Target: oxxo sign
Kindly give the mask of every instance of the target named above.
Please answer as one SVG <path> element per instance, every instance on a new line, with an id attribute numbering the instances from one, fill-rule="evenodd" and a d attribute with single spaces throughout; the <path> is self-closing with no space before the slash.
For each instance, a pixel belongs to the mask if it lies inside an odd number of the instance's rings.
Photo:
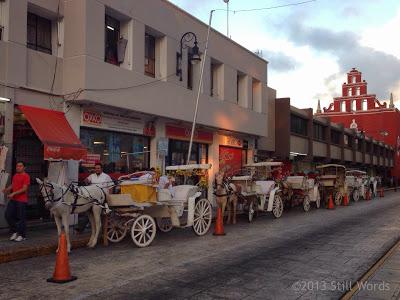
<path id="1" fill-rule="evenodd" d="M 100 113 L 89 111 L 83 111 L 82 116 L 82 120 L 83 124 L 96 125 L 100 126 L 102 123 L 102 116 Z"/>

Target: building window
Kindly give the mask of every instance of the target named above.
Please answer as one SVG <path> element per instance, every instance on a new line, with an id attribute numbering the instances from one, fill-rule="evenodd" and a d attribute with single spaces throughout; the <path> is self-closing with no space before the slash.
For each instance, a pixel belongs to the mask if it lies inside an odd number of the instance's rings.
<path id="1" fill-rule="evenodd" d="M 348 96 L 352 96 L 352 89 L 350 88 L 348 88 Z"/>
<path id="2" fill-rule="evenodd" d="M 340 145 L 341 143 L 341 134 L 340 132 L 335 130 L 331 130 L 331 143 L 334 144 Z"/>
<path id="3" fill-rule="evenodd" d="M 189 142 L 187 141 L 176 140 L 170 139 L 169 142 L 169 151 L 167 159 L 167 165 L 171 166 L 176 165 L 181 165 L 186 164 L 189 146 Z M 190 163 L 200 164 L 204 164 L 208 162 L 208 145 L 199 143 L 193 143 L 191 152 Z"/>
<path id="4" fill-rule="evenodd" d="M 212 96 L 213 97 L 216 93 L 216 89 L 215 91 L 216 85 L 217 72 L 217 68 L 216 64 L 212 63 L 211 62 L 210 77 L 210 96 Z"/>
<path id="5" fill-rule="evenodd" d="M 349 147 L 347 148 L 352 148 L 353 142 L 353 137 L 349 135 L 344 135 L 344 142 L 345 146 Z"/>
<path id="6" fill-rule="evenodd" d="M 356 111 L 356 101 L 355 100 L 351 100 L 351 111 Z"/>
<path id="7" fill-rule="evenodd" d="M 341 112 L 346 112 L 346 101 L 341 101 L 340 108 L 341 106 Z"/>
<path id="8" fill-rule="evenodd" d="M 145 74 L 152 77 L 155 77 L 155 41 L 156 41 L 155 37 L 146 33 L 145 36 Z"/>
<path id="9" fill-rule="evenodd" d="M 241 92 L 240 89 L 240 76 L 241 75 L 237 74 L 236 79 L 236 102 L 239 103 L 240 93 Z"/>
<path id="10" fill-rule="evenodd" d="M 323 125 L 317 124 L 314 123 L 313 128 L 313 135 L 314 139 L 322 141 L 326 141 L 325 128 Z"/>
<path id="11" fill-rule="evenodd" d="M 115 65 L 119 65 L 118 58 L 118 43 L 120 36 L 120 21 L 108 15 L 106 15 L 105 18 L 105 62 L 110 63 Z"/>
<path id="12" fill-rule="evenodd" d="M 352 83 L 356 83 L 356 76 L 352 76 L 352 77 L 351 80 L 352 78 Z"/>
<path id="13" fill-rule="evenodd" d="M 368 110 L 368 104 L 367 99 L 363 99 L 362 102 L 362 110 L 364 110 L 364 111 Z"/>
<path id="14" fill-rule="evenodd" d="M 305 136 L 307 136 L 307 120 L 292 114 L 291 117 L 291 132 L 297 134 Z"/>
<path id="15" fill-rule="evenodd" d="M 3 40 L 3 36 L 4 28 L 1 24 L 0 26 L 0 40 Z"/>
<path id="16" fill-rule="evenodd" d="M 356 145 L 357 151 L 362 151 L 362 146 L 363 140 L 360 139 L 356 139 Z"/>
<path id="17" fill-rule="evenodd" d="M 360 87 L 357 87 L 356 90 L 356 95 L 359 96 L 360 94 Z"/>
<path id="18" fill-rule="evenodd" d="M 34 50 L 40 51 L 45 53 L 52 54 L 52 21 L 32 13 L 28 12 L 27 21 L 27 47 Z"/>
<path id="19" fill-rule="evenodd" d="M 81 128 L 80 133 L 82 144 L 87 147 L 88 153 L 94 156 L 97 156 L 99 161 L 104 165 L 104 171 L 107 173 L 124 173 L 124 174 L 149 168 L 149 153 L 144 152 L 150 150 L 149 138 L 142 136 L 126 133 L 115 132 L 103 130 L 87 128 Z M 87 172 L 86 168 L 91 168 L 83 163 L 80 173 Z"/>

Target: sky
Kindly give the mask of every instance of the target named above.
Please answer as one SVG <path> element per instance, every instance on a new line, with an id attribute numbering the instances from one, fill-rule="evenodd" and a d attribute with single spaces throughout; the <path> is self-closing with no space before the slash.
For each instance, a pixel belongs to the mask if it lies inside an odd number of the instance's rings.
<path id="1" fill-rule="evenodd" d="M 363 73 L 363 77 L 368 83 L 368 93 L 377 95 L 379 100 L 387 101 L 392 91 L 396 106 L 400 108 L 400 0 L 317 0 L 300 5 L 249 12 L 232 12 L 238 10 L 271 7 L 306 1 L 304 0 L 229 0 L 230 17 L 229 31 L 232 39 L 253 52 L 259 51 L 268 62 L 268 86 L 277 89 L 277 97 L 290 97 L 292 105 L 302 108 L 315 107 L 319 98 L 323 107 L 327 107 L 334 97 L 341 96 L 341 86 L 346 80 L 346 73 L 354 67 Z M 209 12 L 213 9 L 227 9 L 223 0 L 169 0 L 204 22 L 208 24 Z M 226 11 L 217 11 L 214 15 L 212 27 L 226 35 Z"/>

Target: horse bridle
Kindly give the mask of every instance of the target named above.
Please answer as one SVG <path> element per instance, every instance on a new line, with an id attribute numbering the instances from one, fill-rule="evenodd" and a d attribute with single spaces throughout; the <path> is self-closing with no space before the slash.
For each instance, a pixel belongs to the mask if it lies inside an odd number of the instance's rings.
<path id="1" fill-rule="evenodd" d="M 54 203 L 59 201 L 62 200 L 70 188 L 71 187 L 71 183 L 65 191 L 63 191 L 60 197 L 55 199 L 54 196 L 54 185 L 51 183 L 43 182 L 40 186 L 40 191 L 42 195 L 44 200 L 45 204 L 49 202 Z M 48 189 L 44 188 L 47 187 L 51 189 L 51 193 L 48 192 Z M 45 195 L 43 196 L 43 189 Z"/>

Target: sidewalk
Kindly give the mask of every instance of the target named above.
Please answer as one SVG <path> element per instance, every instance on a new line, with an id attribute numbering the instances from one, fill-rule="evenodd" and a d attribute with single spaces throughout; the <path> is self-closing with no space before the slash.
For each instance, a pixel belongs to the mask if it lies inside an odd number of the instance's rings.
<path id="1" fill-rule="evenodd" d="M 41 229 L 28 231 L 27 240 L 20 242 L 9 241 L 9 235 L 4 233 L 0 234 L 0 264 L 12 261 L 18 260 L 55 253 L 58 244 L 57 237 L 57 231 L 55 228 L 47 229 Z M 90 230 L 86 230 L 88 232 L 81 235 L 77 235 L 73 233 L 71 235 L 72 248 L 77 248 L 86 246 L 90 235 Z"/>
<path id="2" fill-rule="evenodd" d="M 398 242 L 393 251 L 371 276 L 365 284 L 358 283 L 359 290 L 353 297 L 352 299 L 400 299 L 400 242 Z"/>

